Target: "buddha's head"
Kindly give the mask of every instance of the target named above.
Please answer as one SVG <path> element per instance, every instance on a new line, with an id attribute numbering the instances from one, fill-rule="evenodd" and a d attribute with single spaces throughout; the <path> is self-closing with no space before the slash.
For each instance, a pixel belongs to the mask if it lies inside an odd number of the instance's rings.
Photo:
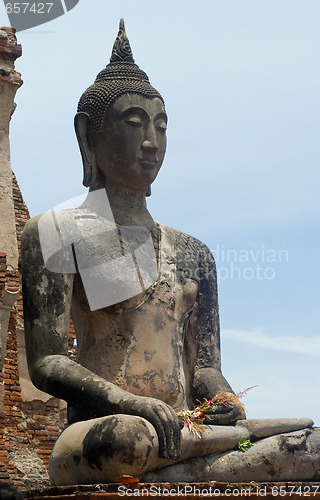
<path id="1" fill-rule="evenodd" d="M 123 19 L 121 20 L 118 35 L 115 41 L 110 62 L 98 75 L 93 85 L 87 89 L 81 97 L 78 106 L 78 112 L 75 118 L 75 126 L 84 165 L 84 185 L 94 189 L 104 186 L 106 178 L 134 188 L 145 189 L 147 196 L 150 192 L 150 184 L 154 181 L 163 161 L 166 147 L 166 126 L 167 120 L 163 99 L 157 90 L 152 87 L 146 74 L 135 64 L 129 42 L 125 31 Z"/>

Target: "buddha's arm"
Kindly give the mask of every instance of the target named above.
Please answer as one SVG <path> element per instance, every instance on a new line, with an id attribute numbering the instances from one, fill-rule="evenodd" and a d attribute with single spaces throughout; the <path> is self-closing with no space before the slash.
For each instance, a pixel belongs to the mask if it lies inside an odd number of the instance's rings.
<path id="1" fill-rule="evenodd" d="M 210 399 L 222 391 L 233 392 L 229 384 L 222 374 L 221 369 L 220 346 L 219 311 L 217 289 L 216 267 L 213 256 L 207 247 L 204 247 L 198 264 L 199 287 L 197 299 L 197 307 L 193 318 L 191 318 L 190 326 L 192 330 L 192 337 L 195 344 L 195 361 L 192 378 L 192 390 L 194 401 L 206 399 Z M 226 424 L 240 418 L 244 418 L 244 413 L 239 406 L 228 405 L 228 407 L 217 407 L 214 423 L 219 424 Z"/>
<path id="2" fill-rule="evenodd" d="M 179 421 L 174 411 L 166 404 L 159 400 L 132 395 L 71 360 L 66 355 L 68 344 L 68 337 L 73 281 L 73 275 L 50 272 L 45 268 L 39 241 L 38 228 L 38 221 L 36 218 L 29 221 L 24 232 L 22 244 L 24 312 L 27 357 L 30 375 L 33 382 L 38 388 L 54 396 L 79 405 L 93 409 L 100 416 L 115 414 L 128 414 L 140 416 L 147 420 L 155 427 L 159 440 L 160 456 L 174 458 L 178 456 L 180 451 L 180 430 Z"/>

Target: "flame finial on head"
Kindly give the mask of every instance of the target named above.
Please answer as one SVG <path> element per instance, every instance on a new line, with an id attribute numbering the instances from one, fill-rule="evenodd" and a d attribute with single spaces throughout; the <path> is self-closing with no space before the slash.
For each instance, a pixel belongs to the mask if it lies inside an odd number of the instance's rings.
<path id="1" fill-rule="evenodd" d="M 134 61 L 130 45 L 126 33 L 123 19 L 120 19 L 119 31 L 113 47 L 110 63 L 98 74 L 94 83 L 83 94 L 80 99 L 78 106 L 78 112 L 83 112 L 88 114 L 92 125 L 95 130 L 101 130 L 106 112 L 110 105 L 119 97 L 124 94 L 131 93 L 142 95 L 147 98 L 160 98 L 164 104 L 163 98 L 155 88 L 151 86 L 147 74 L 136 65 Z"/>
<path id="2" fill-rule="evenodd" d="M 109 62 L 117 62 L 122 61 L 134 63 L 134 59 L 128 38 L 125 29 L 124 20 L 120 19 L 119 27 L 119 31 L 112 50 L 112 54 Z"/>

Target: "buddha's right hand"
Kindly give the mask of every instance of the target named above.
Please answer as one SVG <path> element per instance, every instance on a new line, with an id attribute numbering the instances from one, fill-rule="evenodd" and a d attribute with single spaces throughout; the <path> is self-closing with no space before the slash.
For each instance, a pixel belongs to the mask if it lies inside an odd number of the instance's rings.
<path id="1" fill-rule="evenodd" d="M 178 458 L 180 455 L 180 421 L 175 412 L 170 406 L 158 399 L 147 397 L 133 396 L 124 402 L 122 410 L 128 414 L 140 416 L 150 422 L 156 430 L 159 442 L 159 455 L 164 458 Z"/>

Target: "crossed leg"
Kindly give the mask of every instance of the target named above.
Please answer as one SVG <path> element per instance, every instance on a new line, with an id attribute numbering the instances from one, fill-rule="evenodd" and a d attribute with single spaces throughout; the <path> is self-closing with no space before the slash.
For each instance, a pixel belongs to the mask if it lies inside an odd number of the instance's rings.
<path id="1" fill-rule="evenodd" d="M 292 419 L 292 424 L 283 426 L 287 431 L 304 430 L 283 434 L 279 434 L 259 441 L 244 454 L 239 451 L 231 451 L 241 439 L 248 439 L 252 433 L 253 422 L 261 428 L 267 428 L 263 436 L 273 434 L 272 426 L 266 426 L 265 421 L 240 421 L 234 426 L 204 426 L 201 439 L 190 433 L 186 427 L 181 430 L 181 455 L 178 459 L 166 459 L 159 457 L 159 447 L 156 431 L 150 423 L 141 417 L 125 415 L 114 415 L 76 423 L 65 429 L 56 442 L 50 461 L 50 476 L 56 485 L 89 484 L 97 484 L 115 481 L 121 475 L 132 475 L 148 482 L 161 481 L 205 481 L 214 479 L 224 481 L 312 479 L 320 474 L 320 429 L 303 429 L 312 421 Z"/>
<path id="2" fill-rule="evenodd" d="M 140 417 L 125 415 L 114 415 L 76 423 L 71 425 L 64 430 L 55 444 L 50 461 L 50 476 L 56 485 L 85 484 L 103 483 L 113 481 L 121 475 L 131 475 L 140 477 L 145 472 L 158 469 L 192 457 L 212 453 L 219 453 L 235 447 L 240 439 L 249 438 L 249 433 L 246 428 L 234 426 L 204 426 L 201 439 L 193 435 L 185 427 L 181 432 L 181 455 L 178 459 L 167 459 L 159 457 L 159 447 L 157 434 L 153 426 L 146 420 Z"/>

